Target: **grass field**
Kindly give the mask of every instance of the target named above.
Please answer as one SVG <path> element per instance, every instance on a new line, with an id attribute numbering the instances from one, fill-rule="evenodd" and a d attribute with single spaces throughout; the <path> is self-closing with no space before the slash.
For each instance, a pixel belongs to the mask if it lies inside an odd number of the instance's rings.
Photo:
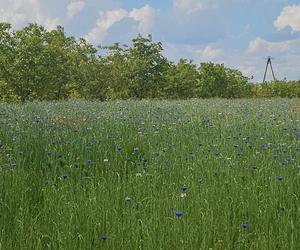
<path id="1" fill-rule="evenodd" d="M 76 101 L 49 103 L 30 103 L 23 105 L 0 104 L 0 249 L 166 249 L 290 249 L 300 249 L 300 111 L 296 107 L 298 100 L 277 99 L 267 100 L 213 100 L 171 101 L 126 101 L 105 103 Z"/>

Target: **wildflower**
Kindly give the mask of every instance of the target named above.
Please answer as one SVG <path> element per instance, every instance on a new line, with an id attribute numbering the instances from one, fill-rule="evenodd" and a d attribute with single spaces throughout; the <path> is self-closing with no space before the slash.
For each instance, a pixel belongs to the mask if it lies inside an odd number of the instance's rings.
<path id="1" fill-rule="evenodd" d="M 136 177 L 141 177 L 142 175 L 142 173 L 136 173 Z"/>
<path id="2" fill-rule="evenodd" d="M 277 180 L 281 181 L 285 178 L 282 176 L 277 176 L 277 178 L 276 176 Z"/>
<path id="3" fill-rule="evenodd" d="M 158 152 L 154 152 L 153 155 L 155 157 L 159 157 L 160 155 L 160 153 Z"/>
<path id="4" fill-rule="evenodd" d="M 48 179 L 45 179 L 44 182 L 45 185 L 48 185 L 49 181 Z"/>
<path id="5" fill-rule="evenodd" d="M 180 196 L 182 198 L 184 198 L 188 195 L 186 193 L 182 193 Z"/>
<path id="6" fill-rule="evenodd" d="M 240 226 L 241 228 L 246 229 L 249 227 L 249 224 L 245 223 L 242 223 Z"/>
<path id="7" fill-rule="evenodd" d="M 16 163 L 11 163 L 10 166 L 11 168 L 15 168 L 17 166 Z"/>
<path id="8" fill-rule="evenodd" d="M 108 239 L 107 235 L 101 235 L 100 238 L 100 240 L 105 241 Z"/>
<path id="9" fill-rule="evenodd" d="M 258 114 L 260 115 L 257 115 L 256 119 L 257 117 L 257 120 L 262 120 L 264 118 L 262 114 Z"/>
<path id="10" fill-rule="evenodd" d="M 219 152 L 213 152 L 213 156 L 217 157 L 221 155 L 220 154 Z"/>
<path id="11" fill-rule="evenodd" d="M 237 154 L 238 157 L 242 156 L 243 152 L 242 151 L 238 151 Z"/>
<path id="12" fill-rule="evenodd" d="M 180 217 L 184 215 L 183 214 L 182 212 L 177 212 L 175 213 L 176 217 Z"/>
<path id="13" fill-rule="evenodd" d="M 282 166 L 286 165 L 287 161 L 285 160 L 281 160 L 280 163 L 281 167 Z"/>
<path id="14" fill-rule="evenodd" d="M 91 160 L 87 160 L 87 163 L 90 167 L 93 163 L 93 161 Z"/>
<path id="15" fill-rule="evenodd" d="M 262 143 L 261 148 L 266 150 L 267 149 L 269 148 L 269 144 L 263 144 Z"/>
<path id="16" fill-rule="evenodd" d="M 179 188 L 183 191 L 185 191 L 189 188 L 186 186 L 182 186 Z"/>
<path id="17" fill-rule="evenodd" d="M 132 199 L 131 198 L 127 196 L 126 198 L 125 196 L 125 201 L 128 202 L 130 202 Z"/>
<path id="18" fill-rule="evenodd" d="M 104 162 L 108 162 L 109 160 L 108 159 L 104 159 Z"/>
<path id="19" fill-rule="evenodd" d="M 67 179 L 68 178 L 68 174 L 66 173 L 63 174 L 63 179 Z"/>

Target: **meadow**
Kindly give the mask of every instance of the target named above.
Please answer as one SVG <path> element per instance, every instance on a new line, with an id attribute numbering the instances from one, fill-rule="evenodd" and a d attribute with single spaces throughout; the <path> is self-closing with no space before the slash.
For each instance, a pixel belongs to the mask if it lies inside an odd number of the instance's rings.
<path id="1" fill-rule="evenodd" d="M 220 99 L 194 100 L 183 101 L 125 101 L 103 102 L 72 101 L 60 102 L 35 102 L 23 104 L 0 104 L 0 249 L 187 249 L 264 249 L 300 249 L 300 110 L 295 99 L 254 99 L 224 100 Z"/>

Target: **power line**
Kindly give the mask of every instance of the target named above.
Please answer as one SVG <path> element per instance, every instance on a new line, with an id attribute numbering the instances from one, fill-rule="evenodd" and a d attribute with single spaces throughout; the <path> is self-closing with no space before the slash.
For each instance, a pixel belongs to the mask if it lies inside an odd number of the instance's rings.
<path id="1" fill-rule="evenodd" d="M 273 59 L 269 56 L 268 55 L 267 62 L 264 75 L 263 82 L 264 83 L 265 83 L 268 67 L 270 65 L 271 70 L 274 82 L 276 80 L 274 72 L 272 65 L 272 61 L 270 60 Z"/>

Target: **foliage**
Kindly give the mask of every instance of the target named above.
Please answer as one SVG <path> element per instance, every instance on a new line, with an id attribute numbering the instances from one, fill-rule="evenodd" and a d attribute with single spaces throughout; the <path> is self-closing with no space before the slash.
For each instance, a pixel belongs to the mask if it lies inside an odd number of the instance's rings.
<path id="1" fill-rule="evenodd" d="M 166 75 L 166 79 L 167 83 L 164 89 L 166 99 L 167 98 L 177 98 L 184 99 L 196 97 L 197 95 L 199 80 L 200 77 L 195 64 L 189 61 L 182 59 L 176 64 L 172 64 L 169 69 Z"/>
<path id="2" fill-rule="evenodd" d="M 57 100 L 80 98 L 101 100 L 99 101 L 122 99 L 151 99 L 156 98 L 169 99 L 208 98 L 218 97 L 225 98 L 236 98 L 256 96 L 261 97 L 300 97 L 299 82 L 278 81 L 265 84 L 250 84 L 248 79 L 238 70 L 225 67 L 224 64 L 203 63 L 199 66 L 188 60 L 181 59 L 176 63 L 169 61 L 163 54 L 163 47 L 161 43 L 153 41 L 151 35 L 144 37 L 140 35 L 133 39 L 131 46 L 123 45 L 116 43 L 110 46 L 101 46 L 95 47 L 82 38 L 78 39 L 66 36 L 64 29 L 60 26 L 50 32 L 38 24 L 30 24 L 19 30 L 13 30 L 9 23 L 0 23 L 0 92 L 1 101 L 6 101 Z"/>
<path id="3" fill-rule="evenodd" d="M 300 81 L 284 81 L 286 80 L 281 81 L 277 80 L 277 81 L 268 82 L 263 84 L 258 85 L 252 89 L 256 96 L 261 97 L 284 97 L 293 98 L 300 97 Z"/>
<path id="4" fill-rule="evenodd" d="M 201 97 L 218 97 L 229 98 L 246 97 L 251 95 L 250 87 L 248 83 L 248 78 L 242 75 L 242 73 L 237 70 L 230 69 L 225 67 L 224 64 L 202 63 L 201 64 L 199 69 L 201 90 L 198 95 Z"/>
<path id="5" fill-rule="evenodd" d="M 130 97 L 139 98 L 137 99 L 148 98 L 162 97 L 161 91 L 166 83 L 165 78 L 166 73 L 169 67 L 169 63 L 165 57 L 163 57 L 161 53 L 163 49 L 160 42 L 156 43 L 152 41 L 152 37 L 150 35 L 146 38 L 139 35 L 138 37 L 133 39 L 133 46 L 128 49 L 128 56 L 127 60 L 129 83 L 129 93 Z"/>

